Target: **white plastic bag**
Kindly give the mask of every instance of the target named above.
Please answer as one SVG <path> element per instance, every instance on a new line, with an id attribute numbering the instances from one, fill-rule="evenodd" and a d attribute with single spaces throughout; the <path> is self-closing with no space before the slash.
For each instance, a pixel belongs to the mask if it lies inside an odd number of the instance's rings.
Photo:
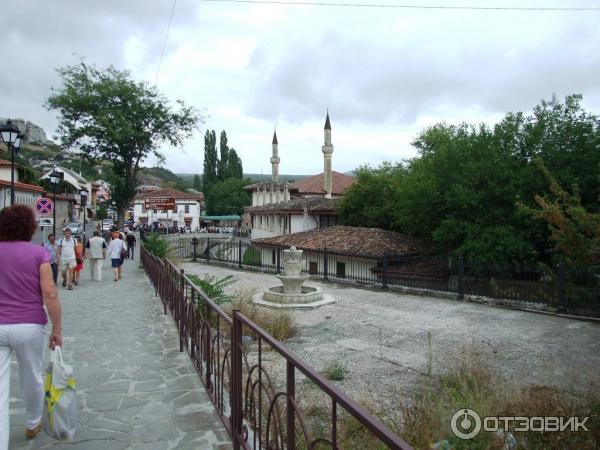
<path id="1" fill-rule="evenodd" d="M 46 371 L 44 382 L 45 399 L 44 397 L 43 425 L 45 432 L 50 436 L 56 439 L 63 440 L 70 440 L 74 439 L 78 422 L 76 388 L 76 381 L 73 375 L 73 367 L 64 363 L 61 348 L 57 345 L 51 353 L 50 362 Z"/>

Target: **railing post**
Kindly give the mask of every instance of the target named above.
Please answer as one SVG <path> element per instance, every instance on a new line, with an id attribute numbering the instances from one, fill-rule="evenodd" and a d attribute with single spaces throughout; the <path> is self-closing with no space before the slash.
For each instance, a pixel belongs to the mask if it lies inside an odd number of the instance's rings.
<path id="1" fill-rule="evenodd" d="M 242 268 L 242 243 L 241 238 L 238 242 L 238 267 L 241 268 Z"/>
<path id="2" fill-rule="evenodd" d="M 295 450 L 296 446 L 295 417 L 295 409 L 294 405 L 295 401 L 295 366 L 288 360 L 286 373 L 287 371 L 286 393 L 287 405 L 286 409 L 287 413 L 287 445 L 286 450 Z"/>
<path id="3" fill-rule="evenodd" d="M 558 267 L 558 312 L 567 312 L 566 287 L 566 270 L 564 262 L 560 260 Z"/>
<path id="4" fill-rule="evenodd" d="M 184 330 L 185 326 L 184 324 L 185 296 L 185 288 L 184 269 L 180 269 L 180 292 L 181 294 L 178 303 L 178 323 L 179 327 L 180 347 L 179 351 L 182 352 L 184 351 Z"/>
<path id="5" fill-rule="evenodd" d="M 193 261 L 196 262 L 197 262 L 197 249 L 198 241 L 197 237 L 193 237 L 191 241 L 192 241 L 193 253 Z"/>
<path id="6" fill-rule="evenodd" d="M 206 245 L 206 262 L 209 263 L 210 261 L 210 240 L 207 236 Z"/>
<path id="7" fill-rule="evenodd" d="M 384 253 L 383 262 L 383 269 L 382 288 L 384 289 L 388 289 L 388 255 Z"/>
<path id="8" fill-rule="evenodd" d="M 280 251 L 280 247 L 278 246 L 276 246 L 276 272 L 277 274 L 281 273 L 281 264 Z"/>
<path id="9" fill-rule="evenodd" d="M 239 319 L 239 310 L 233 310 L 233 323 L 231 331 L 232 336 L 231 341 L 232 368 L 231 387 L 231 426 L 233 438 L 233 446 L 234 450 L 238 450 L 241 448 L 240 443 L 242 428 L 242 353 L 241 344 L 242 346 L 242 323 Z"/>
<path id="10" fill-rule="evenodd" d="M 458 259 L 458 284 L 457 288 L 458 294 L 458 299 L 460 300 L 464 299 L 464 259 L 463 255 L 460 255 Z"/>
<path id="11" fill-rule="evenodd" d="M 323 278 L 324 280 L 328 280 L 328 258 L 327 247 L 324 247 L 323 252 Z"/>

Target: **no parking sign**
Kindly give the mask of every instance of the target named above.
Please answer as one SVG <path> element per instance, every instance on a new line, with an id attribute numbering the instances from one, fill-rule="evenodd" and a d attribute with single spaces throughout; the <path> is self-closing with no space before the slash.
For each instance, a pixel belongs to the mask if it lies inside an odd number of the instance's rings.
<path id="1" fill-rule="evenodd" d="M 52 200 L 48 198 L 40 198 L 35 202 L 34 208 L 38 216 L 44 217 L 52 215 L 54 208 L 54 204 Z"/>

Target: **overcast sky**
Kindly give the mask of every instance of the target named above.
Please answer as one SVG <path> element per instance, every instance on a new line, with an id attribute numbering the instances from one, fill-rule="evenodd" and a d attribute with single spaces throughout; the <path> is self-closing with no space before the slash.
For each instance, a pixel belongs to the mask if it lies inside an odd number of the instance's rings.
<path id="1" fill-rule="evenodd" d="M 600 12 L 467 11 L 245 4 L 178 0 L 158 79 L 155 79 L 173 0 L 3 0 L 0 15 L 3 41 L 0 74 L 0 117 L 24 118 L 44 127 L 51 138 L 56 126 L 55 114 L 42 107 L 52 88 L 61 84 L 53 68 L 78 62 L 79 55 L 102 68 L 109 64 L 131 71 L 134 78 L 155 83 L 171 99 L 181 99 L 208 114 L 205 122 L 183 150 L 165 148 L 167 167 L 175 172 L 202 173 L 203 137 L 205 129 L 226 130 L 231 144 L 242 157 L 245 172 L 270 173 L 271 137 L 275 125 L 279 140 L 281 174 L 314 174 L 323 171 L 323 126 L 327 107 L 331 114 L 334 170 L 345 172 L 367 163 L 375 166 L 385 160 L 396 161 L 416 155 L 410 143 L 423 128 L 436 122 L 495 122 L 508 111 L 529 110 L 543 98 L 582 92 L 587 110 L 600 113 Z M 411 0 L 410 4 L 431 5 L 556 6 L 599 6 L 595 1 L 507 0 L 484 1 Z M 403 4 L 403 0 L 388 3 Z"/>

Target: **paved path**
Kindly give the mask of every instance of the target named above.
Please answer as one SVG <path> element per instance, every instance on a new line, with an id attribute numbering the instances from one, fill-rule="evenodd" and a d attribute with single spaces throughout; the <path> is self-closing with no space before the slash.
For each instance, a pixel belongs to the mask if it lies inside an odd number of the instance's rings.
<path id="1" fill-rule="evenodd" d="M 180 353 L 176 329 L 170 316 L 163 316 L 161 305 L 139 265 L 139 259 L 124 262 L 124 279 L 114 283 L 109 268 L 105 267 L 102 282 L 91 282 L 87 266 L 79 286 L 72 291 L 58 288 L 63 307 L 64 351 L 67 363 L 74 364 L 78 387 L 81 425 L 75 442 L 67 444 L 52 440 L 42 432 L 35 440 L 26 441 L 24 437 L 24 411 L 18 386 L 18 366 L 13 357 L 10 404 L 11 418 L 10 450 L 33 449 L 113 450 L 231 449 L 228 437 L 186 353 Z"/>

